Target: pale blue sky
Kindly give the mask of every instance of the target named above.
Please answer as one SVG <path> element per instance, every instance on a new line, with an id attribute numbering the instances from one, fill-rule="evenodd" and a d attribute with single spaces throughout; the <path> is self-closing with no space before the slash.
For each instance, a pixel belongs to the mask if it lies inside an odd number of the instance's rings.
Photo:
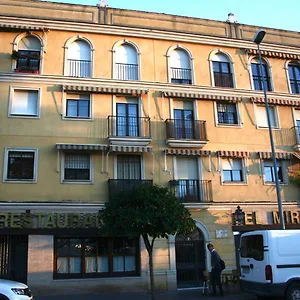
<path id="1" fill-rule="evenodd" d="M 154 12 L 194 17 L 215 20 L 226 21 L 228 13 L 232 12 L 239 23 L 267 27 L 296 31 L 300 32 L 300 23 L 299 18 L 300 4 L 300 0 L 291 0 L 287 1 L 283 0 L 105 0 L 110 7 L 137 10 Z M 96 5 L 100 0 L 53 0 L 53 2 L 59 2 L 88 5 Z"/>

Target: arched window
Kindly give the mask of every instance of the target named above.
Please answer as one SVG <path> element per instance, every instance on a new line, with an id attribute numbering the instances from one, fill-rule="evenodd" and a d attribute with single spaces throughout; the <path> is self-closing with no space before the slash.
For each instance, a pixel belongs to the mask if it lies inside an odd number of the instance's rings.
<path id="1" fill-rule="evenodd" d="M 262 71 L 261 73 L 260 63 L 258 58 L 253 58 L 251 62 L 251 68 L 252 74 L 253 86 L 254 90 L 263 90 L 263 85 L 264 83 L 267 91 L 271 91 L 270 74 L 268 66 L 265 60 L 262 60 Z"/>
<path id="2" fill-rule="evenodd" d="M 40 40 L 36 37 L 32 35 L 29 35 L 24 37 L 19 41 L 18 46 L 18 50 L 16 53 L 16 67 L 15 71 L 20 72 L 26 72 L 39 73 L 40 69 L 41 53 L 41 44 Z"/>
<path id="3" fill-rule="evenodd" d="M 90 45 L 86 42 L 82 40 L 76 40 L 69 45 L 68 50 L 67 62 L 68 70 L 68 76 L 81 77 L 91 77 L 91 52 Z"/>
<path id="4" fill-rule="evenodd" d="M 288 71 L 290 87 L 291 92 L 295 94 L 300 94 L 300 66 L 298 62 L 290 62 L 288 65 Z"/>
<path id="5" fill-rule="evenodd" d="M 122 44 L 116 48 L 115 66 L 116 68 L 116 79 L 125 80 L 138 80 L 138 61 L 136 49 L 132 46 L 128 44 Z"/>
<path id="6" fill-rule="evenodd" d="M 192 79 L 190 58 L 187 52 L 183 50 L 179 49 L 176 49 L 171 52 L 170 57 L 170 73 L 171 83 L 184 84 L 192 84 Z"/>
<path id="7" fill-rule="evenodd" d="M 233 76 L 232 67 L 229 58 L 225 55 L 221 53 L 217 53 L 213 56 L 212 61 L 213 73 L 214 81 L 214 85 L 218 87 L 234 87 L 233 84 Z"/>

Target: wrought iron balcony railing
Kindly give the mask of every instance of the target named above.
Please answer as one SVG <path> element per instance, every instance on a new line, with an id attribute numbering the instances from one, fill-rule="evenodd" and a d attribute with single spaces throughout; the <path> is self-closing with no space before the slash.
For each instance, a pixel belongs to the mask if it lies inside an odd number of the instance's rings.
<path id="1" fill-rule="evenodd" d="M 68 59 L 68 76 L 77 77 L 91 77 L 91 61 L 89 60 L 82 60 Z"/>
<path id="2" fill-rule="evenodd" d="M 153 180 L 146 180 L 128 179 L 110 179 L 108 180 L 109 188 L 109 199 L 112 199 L 120 193 L 122 192 L 129 191 L 132 189 L 136 188 L 137 186 L 145 184 L 146 185 L 153 185 Z"/>
<path id="3" fill-rule="evenodd" d="M 293 126 L 295 127 L 290 128 L 294 130 L 295 136 L 295 145 L 300 145 L 300 126 Z"/>
<path id="4" fill-rule="evenodd" d="M 124 80 L 138 80 L 138 65 L 136 64 L 130 64 L 120 63 L 116 63 L 117 79 Z"/>
<path id="5" fill-rule="evenodd" d="M 175 68 L 171 67 L 171 81 L 172 83 L 181 84 L 192 84 L 191 75 L 191 69 L 187 68 Z"/>
<path id="6" fill-rule="evenodd" d="M 198 120 L 193 120 L 173 119 L 167 119 L 166 122 L 167 139 L 183 139 L 194 140 L 207 141 L 206 125 L 206 121 Z"/>
<path id="7" fill-rule="evenodd" d="M 150 118 L 148 117 L 121 116 L 120 116 L 108 116 L 108 136 L 113 137 L 111 136 L 118 137 L 151 137 Z"/>
<path id="8" fill-rule="evenodd" d="M 186 203 L 208 203 L 213 201 L 211 180 L 204 180 L 186 179 L 184 180 L 181 179 L 177 180 L 170 180 L 170 188 L 174 191 L 176 196 L 181 202 Z"/>
<path id="9" fill-rule="evenodd" d="M 40 64 L 40 52 L 38 51 L 30 51 L 20 50 L 17 52 L 16 65 L 16 70 L 14 71 L 21 72 L 28 72 L 37 73 L 39 72 Z"/>

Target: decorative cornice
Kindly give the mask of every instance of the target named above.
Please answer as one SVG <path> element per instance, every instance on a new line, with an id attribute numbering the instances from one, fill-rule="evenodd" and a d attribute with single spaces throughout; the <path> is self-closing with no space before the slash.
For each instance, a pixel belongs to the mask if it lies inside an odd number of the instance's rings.
<path id="1" fill-rule="evenodd" d="M 112 25 L 107 25 L 91 23 L 84 23 L 84 27 L 80 22 L 72 22 L 52 20 L 15 17 L 10 17 L 0 16 L 0 26 L 4 24 L 7 26 L 19 26 L 45 28 L 53 30 L 91 33 L 113 35 L 127 37 L 136 37 L 172 41 L 175 43 L 182 43 L 184 42 L 200 44 L 213 45 L 219 47 L 229 47 L 243 49 L 256 49 L 256 45 L 252 41 L 237 39 L 231 39 L 227 37 L 208 36 L 208 35 L 185 32 L 176 32 L 172 31 L 147 28 L 142 28 Z M 265 43 L 261 46 L 261 50 L 271 51 L 275 51 L 299 54 L 299 48 L 291 46 L 285 46 L 278 44 L 271 44 Z"/>

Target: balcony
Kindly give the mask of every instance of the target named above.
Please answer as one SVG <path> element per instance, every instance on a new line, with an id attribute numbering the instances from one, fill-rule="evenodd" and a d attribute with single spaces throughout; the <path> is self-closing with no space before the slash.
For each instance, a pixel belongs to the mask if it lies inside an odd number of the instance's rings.
<path id="1" fill-rule="evenodd" d="M 192 84 L 191 75 L 191 69 L 183 68 L 175 68 L 171 67 L 171 83 L 180 84 Z"/>
<path id="2" fill-rule="evenodd" d="M 142 146 L 147 146 L 152 140 L 151 136 L 150 117 L 120 116 L 108 116 L 108 139 L 111 145 L 119 145 Z"/>
<path id="3" fill-rule="evenodd" d="M 112 199 L 120 193 L 123 192 L 130 191 L 130 190 L 135 188 L 138 186 L 143 184 L 148 185 L 153 185 L 153 180 L 143 180 L 125 179 L 110 179 L 108 180 L 109 190 L 109 199 Z"/>
<path id="4" fill-rule="evenodd" d="M 132 64 L 116 63 L 117 79 L 124 80 L 138 80 L 138 65 L 136 64 Z"/>
<path id="5" fill-rule="evenodd" d="M 37 74 L 39 73 L 40 65 L 40 52 L 38 51 L 31 51 L 19 50 L 14 53 L 14 59 L 16 59 L 16 67 L 15 72 L 28 73 L 33 73 Z"/>
<path id="6" fill-rule="evenodd" d="M 294 148 L 296 151 L 300 151 L 300 126 L 296 126 L 292 127 L 292 130 L 294 130 L 295 137 L 295 141 Z"/>
<path id="7" fill-rule="evenodd" d="M 166 124 L 167 138 L 166 143 L 171 147 L 186 147 L 203 148 L 207 144 L 206 121 L 196 120 L 171 119 L 170 119 L 166 119 Z"/>
<path id="8" fill-rule="evenodd" d="M 91 61 L 89 60 L 82 60 L 68 59 L 68 76 L 76 77 L 80 77 L 84 78 L 87 77 L 91 77 Z"/>
<path id="9" fill-rule="evenodd" d="M 183 180 L 179 179 L 181 180 L 172 180 L 169 182 L 171 190 L 175 193 L 176 197 L 183 203 L 209 203 L 213 201 L 211 180 Z"/>

